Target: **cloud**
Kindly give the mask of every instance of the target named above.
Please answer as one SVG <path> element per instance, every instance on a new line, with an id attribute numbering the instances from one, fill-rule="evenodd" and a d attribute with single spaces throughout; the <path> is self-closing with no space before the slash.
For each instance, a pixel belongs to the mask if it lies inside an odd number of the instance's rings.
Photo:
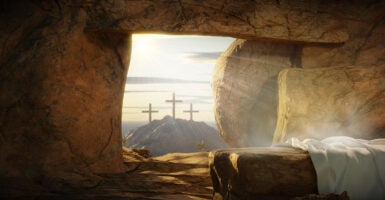
<path id="1" fill-rule="evenodd" d="M 185 57 L 190 60 L 194 62 L 200 62 L 204 61 L 215 62 L 217 59 L 222 53 L 223 52 L 187 52 L 189 53 L 185 53 Z"/>
<path id="2" fill-rule="evenodd" d="M 192 99 L 187 101 L 186 102 L 194 104 L 203 104 L 210 105 L 214 103 L 213 101 L 202 100 L 196 99 Z"/>
<path id="3" fill-rule="evenodd" d="M 127 77 L 127 79 L 126 83 L 129 84 L 189 84 L 193 83 L 198 84 L 209 84 L 209 81 L 199 81 L 193 80 L 175 79 L 168 78 L 152 77 Z"/>
<path id="4" fill-rule="evenodd" d="M 177 95 L 182 98 L 186 98 L 201 99 L 207 99 L 205 100 L 209 99 L 213 99 L 213 96 L 199 95 Z"/>
<path id="5" fill-rule="evenodd" d="M 189 103 L 196 104 L 213 104 L 214 102 L 214 100 L 212 96 L 206 96 L 190 95 L 179 95 L 179 97 L 183 99 L 183 103 L 191 104 Z"/>
<path id="6" fill-rule="evenodd" d="M 200 104 L 213 104 L 214 102 L 212 98 L 211 99 L 197 98 L 192 98 L 188 99 L 184 99 L 183 102 L 185 103 Z"/>

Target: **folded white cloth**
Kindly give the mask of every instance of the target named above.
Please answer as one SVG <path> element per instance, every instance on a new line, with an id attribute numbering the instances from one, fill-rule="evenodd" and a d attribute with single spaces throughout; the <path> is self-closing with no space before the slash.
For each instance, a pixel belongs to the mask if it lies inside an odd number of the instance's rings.
<path id="1" fill-rule="evenodd" d="M 385 200 L 385 139 L 368 140 L 356 139 L 349 137 L 340 136 L 336 137 L 332 137 L 321 140 L 307 139 L 301 141 L 295 138 L 288 140 L 286 145 L 308 151 L 315 168 L 317 175 L 318 192 L 321 194 L 334 193 L 339 194 L 346 190 L 349 197 L 353 200 L 364 200 L 368 199 L 375 200 Z"/>

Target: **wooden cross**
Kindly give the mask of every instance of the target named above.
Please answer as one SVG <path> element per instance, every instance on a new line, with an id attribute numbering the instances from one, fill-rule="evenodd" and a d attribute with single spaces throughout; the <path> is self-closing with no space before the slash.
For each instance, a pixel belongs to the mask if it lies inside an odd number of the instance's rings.
<path id="1" fill-rule="evenodd" d="M 190 121 L 193 121 L 193 113 L 195 112 L 196 113 L 200 111 L 196 110 L 193 110 L 193 106 L 191 102 L 190 104 L 190 110 L 185 110 L 182 112 L 186 112 L 190 113 Z"/>
<path id="2" fill-rule="evenodd" d="M 175 120 L 175 103 L 178 103 L 183 101 L 181 100 L 176 100 L 175 97 L 175 93 L 173 93 L 173 99 L 171 100 L 166 100 L 166 102 L 170 103 L 171 101 L 172 105 L 172 115 Z"/>
<path id="3" fill-rule="evenodd" d="M 155 110 L 152 110 L 152 106 L 150 102 L 149 107 L 149 109 L 147 110 L 143 110 L 142 113 L 149 113 L 149 124 L 152 120 L 152 113 L 156 113 L 159 111 Z"/>

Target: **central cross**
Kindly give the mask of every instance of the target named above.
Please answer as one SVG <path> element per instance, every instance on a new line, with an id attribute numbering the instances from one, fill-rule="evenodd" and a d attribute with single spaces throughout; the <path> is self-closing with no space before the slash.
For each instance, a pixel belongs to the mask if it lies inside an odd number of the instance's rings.
<path id="1" fill-rule="evenodd" d="M 200 111 L 196 110 L 193 110 L 193 105 L 194 104 L 190 103 L 190 110 L 185 110 L 182 112 L 186 112 L 190 113 L 190 121 L 193 121 L 193 113 L 195 112 L 196 113 Z"/>
<path id="2" fill-rule="evenodd" d="M 183 101 L 181 100 L 176 100 L 175 97 L 175 93 L 173 93 L 173 97 L 172 100 L 166 100 L 166 102 L 170 103 L 171 101 L 172 105 L 172 115 L 175 120 L 175 103 L 178 103 Z"/>
<path id="3" fill-rule="evenodd" d="M 142 113 L 149 113 L 149 123 L 151 123 L 152 119 L 152 113 L 156 113 L 159 111 L 155 110 L 152 110 L 152 106 L 150 102 L 149 107 L 149 109 L 147 110 L 143 110 Z"/>

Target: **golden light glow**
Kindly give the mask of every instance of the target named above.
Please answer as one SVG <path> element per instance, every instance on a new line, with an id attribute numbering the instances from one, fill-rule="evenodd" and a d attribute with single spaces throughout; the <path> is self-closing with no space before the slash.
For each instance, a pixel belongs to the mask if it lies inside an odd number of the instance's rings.
<path id="1" fill-rule="evenodd" d="M 215 64 L 215 59 L 211 58 L 212 54 L 216 55 L 225 50 L 234 39 L 230 38 L 190 36 L 160 35 L 154 34 L 132 34 L 132 48 L 128 79 L 139 81 L 126 84 L 123 108 L 123 121 L 147 121 L 148 117 L 140 111 L 147 109 L 149 102 L 153 105 L 154 110 L 160 111 L 154 114 L 152 120 L 161 119 L 165 116 L 171 114 L 171 106 L 164 101 L 170 98 L 174 91 L 178 99 L 184 102 L 177 105 L 176 117 L 186 119 L 190 116 L 182 111 L 188 109 L 190 103 L 194 103 L 194 109 L 200 110 L 194 117 L 195 120 L 200 121 L 213 122 L 214 118 L 212 109 L 213 105 L 213 99 L 210 84 L 211 73 Z M 210 60 L 206 55 L 209 55 Z"/>

